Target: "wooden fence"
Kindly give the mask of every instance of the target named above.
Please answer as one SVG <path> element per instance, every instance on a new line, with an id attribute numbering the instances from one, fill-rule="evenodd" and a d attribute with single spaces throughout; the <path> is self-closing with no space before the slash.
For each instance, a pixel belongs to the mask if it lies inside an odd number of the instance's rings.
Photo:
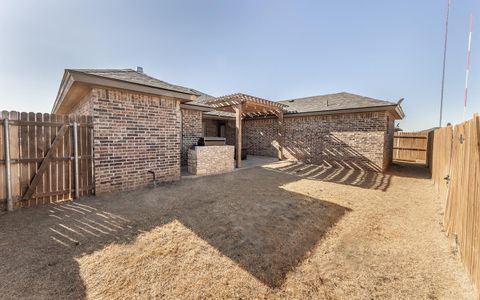
<path id="1" fill-rule="evenodd" d="M 478 291 L 480 287 L 480 117 L 476 114 L 472 119 L 461 124 L 438 129 L 433 132 L 433 147 L 431 168 L 432 178 L 437 191 L 445 208 L 444 219 L 444 227 L 448 235 L 456 240 L 462 260 Z"/>
<path id="2" fill-rule="evenodd" d="M 83 116 L 73 117 L 39 113 L 11 112 L 3 111 L 0 116 L 0 209 L 30 206 L 71 199 L 75 196 L 89 195 L 94 193 L 92 147 L 93 129 L 91 125 L 91 118 Z M 77 142 L 75 147 L 75 138 Z"/>
<path id="3" fill-rule="evenodd" d="M 428 137 L 428 133 L 418 132 L 398 132 L 394 134 L 393 155 L 393 160 L 402 161 L 414 162 L 427 164 Z"/>

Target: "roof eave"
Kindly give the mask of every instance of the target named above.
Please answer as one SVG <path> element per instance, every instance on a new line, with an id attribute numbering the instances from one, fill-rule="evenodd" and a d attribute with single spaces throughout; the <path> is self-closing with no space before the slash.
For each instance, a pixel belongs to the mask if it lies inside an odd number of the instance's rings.
<path id="1" fill-rule="evenodd" d="M 396 104 L 395 107 L 396 119 L 403 119 L 405 116 L 405 114 L 402 107 L 401 107 L 400 103 Z"/>
<path id="2" fill-rule="evenodd" d="M 54 105 L 52 109 L 52 113 L 57 113 L 61 107 L 64 100 L 67 96 L 75 83 L 82 83 L 94 87 L 104 87 L 127 90 L 148 94 L 172 97 L 184 102 L 188 102 L 196 99 L 198 97 L 194 94 L 184 93 L 140 84 L 138 83 L 133 83 L 121 80 L 107 78 L 91 74 L 87 74 L 74 70 L 66 69 L 60 85 Z"/>
<path id="3" fill-rule="evenodd" d="M 404 119 L 405 115 L 400 105 L 396 104 L 380 106 L 373 107 L 355 108 L 332 110 L 322 111 L 300 112 L 286 112 L 284 115 L 285 118 L 290 118 L 306 116 L 328 115 L 335 114 L 357 113 L 366 112 L 376 112 L 387 111 L 391 113 L 395 119 Z M 235 119 L 235 117 L 231 117 L 211 115 L 204 115 L 204 119 L 216 119 L 220 118 L 225 119 Z M 262 116 L 261 118 L 277 118 L 274 116 Z"/>
<path id="4" fill-rule="evenodd" d="M 313 111 L 305 112 L 286 112 L 285 117 L 313 116 L 318 115 L 346 114 L 348 113 L 371 112 L 383 111 L 387 111 L 391 112 L 396 119 L 403 119 L 405 116 L 401 107 L 397 104 L 391 104 L 393 105 L 373 106 L 367 107 L 349 108 L 330 110 Z"/>
<path id="5" fill-rule="evenodd" d="M 202 117 L 202 119 L 217 120 L 235 120 L 235 116 L 225 116 L 215 115 L 203 114 Z"/>
<path id="6" fill-rule="evenodd" d="M 67 71 L 71 74 L 75 81 L 77 81 L 96 86 L 101 86 L 110 87 L 135 91 L 156 95 L 169 96 L 190 101 L 197 99 L 197 95 L 190 93 L 185 93 L 164 88 L 159 88 L 138 83 L 134 83 L 118 79 L 108 78 L 100 76 L 93 74 L 88 74 L 81 72 L 73 70 L 68 69 Z"/>
<path id="7" fill-rule="evenodd" d="M 53 114 L 57 113 L 66 95 L 72 86 L 74 81 L 71 75 L 68 71 L 69 70 L 65 70 L 57 94 L 54 104 L 52 108 L 51 113 Z"/>
<path id="8" fill-rule="evenodd" d="M 185 109 L 191 110 L 195 110 L 199 111 L 206 112 L 214 111 L 214 109 L 210 108 L 211 107 L 196 105 L 189 102 L 185 103 L 187 104 L 182 104 L 181 103 L 180 108 Z"/>
<path id="9" fill-rule="evenodd" d="M 404 115 L 403 111 L 400 106 L 401 105 L 395 104 L 390 105 L 378 106 L 356 108 L 351 108 L 332 110 L 317 111 L 305 112 L 286 112 L 285 117 L 307 116 L 316 115 L 320 115 L 337 114 L 348 113 L 369 112 L 388 111 L 392 113 L 396 119 L 403 119 Z"/>

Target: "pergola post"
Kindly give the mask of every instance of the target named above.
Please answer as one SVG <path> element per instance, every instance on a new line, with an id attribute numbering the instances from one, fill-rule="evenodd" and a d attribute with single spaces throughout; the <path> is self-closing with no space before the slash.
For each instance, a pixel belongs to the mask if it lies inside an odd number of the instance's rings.
<path id="1" fill-rule="evenodd" d="M 242 109 L 243 111 L 242 103 L 237 104 L 234 108 L 236 115 L 236 144 L 235 142 L 236 150 L 236 167 L 239 168 L 241 167 L 241 161 L 242 141 Z"/>
<path id="2" fill-rule="evenodd" d="M 278 158 L 279 160 L 283 160 L 284 158 L 283 154 L 284 140 L 284 118 L 283 111 L 279 111 L 277 115 L 278 119 L 278 139 L 277 137 L 278 145 Z"/>
<path id="3" fill-rule="evenodd" d="M 240 93 L 238 93 L 210 99 L 206 103 L 216 110 L 230 112 L 235 112 L 236 120 L 236 139 L 235 143 L 236 149 L 236 167 L 241 168 L 242 140 L 242 116 L 246 116 L 248 118 L 253 118 L 265 116 L 277 115 L 279 124 L 278 134 L 277 138 L 278 142 L 278 158 L 283 161 L 284 157 L 283 153 L 284 143 L 284 109 L 288 106 L 281 103 L 275 102 L 252 96 Z"/>

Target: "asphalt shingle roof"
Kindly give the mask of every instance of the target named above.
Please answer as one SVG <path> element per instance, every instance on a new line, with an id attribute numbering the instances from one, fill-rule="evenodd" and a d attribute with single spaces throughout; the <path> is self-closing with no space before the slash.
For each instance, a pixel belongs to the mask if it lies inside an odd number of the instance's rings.
<path id="1" fill-rule="evenodd" d="M 339 93 L 294 99 L 279 101 L 280 103 L 288 105 L 287 111 L 290 113 L 299 113 L 314 112 L 361 108 L 379 107 L 384 106 L 396 105 L 396 103 L 362 96 L 344 92 Z"/>
<path id="2" fill-rule="evenodd" d="M 157 88 L 184 93 L 195 95 L 201 95 L 201 93 L 193 89 L 177 85 L 172 84 L 164 81 L 159 80 L 144 73 L 138 72 L 132 69 L 71 69 L 71 71 L 81 72 L 82 73 L 101 77 L 111 79 L 118 80 L 126 82 L 138 84 L 151 87 Z"/>
<path id="3" fill-rule="evenodd" d="M 288 106 L 286 110 L 288 114 L 331 111 L 348 109 L 365 108 L 369 108 L 387 106 L 396 105 L 397 103 L 362 96 L 344 92 L 339 93 L 315 96 L 279 101 L 278 102 Z M 235 114 L 227 112 L 212 111 L 205 114 L 227 117 L 234 117 Z M 192 103 L 199 103 L 205 105 L 209 98 L 214 98 L 211 96 L 205 95 L 196 100 Z"/>

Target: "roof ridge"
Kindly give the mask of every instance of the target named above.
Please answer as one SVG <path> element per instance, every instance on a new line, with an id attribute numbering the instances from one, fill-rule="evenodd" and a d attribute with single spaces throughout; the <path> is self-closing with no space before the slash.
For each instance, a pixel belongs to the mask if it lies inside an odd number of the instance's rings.
<path id="1" fill-rule="evenodd" d="M 197 92 L 197 93 L 199 92 L 191 88 L 178 85 L 167 82 L 154 77 L 145 73 L 138 72 L 134 70 L 132 70 L 132 71 L 144 76 L 145 76 L 151 79 L 162 82 L 163 83 L 171 86 L 184 88 L 189 90 L 193 92 Z"/>
<path id="2" fill-rule="evenodd" d="M 340 92 L 326 94 L 322 94 L 318 95 L 308 96 L 297 98 L 293 98 L 281 100 L 277 101 L 280 102 L 292 102 L 292 100 L 296 101 L 300 101 L 311 100 L 311 98 L 322 97 L 338 95 L 345 94 L 353 96 L 358 97 L 369 99 L 377 101 L 388 102 L 394 104 L 396 104 L 394 102 L 387 100 L 379 99 L 361 95 L 344 91 Z"/>
<path id="3" fill-rule="evenodd" d="M 68 68 L 67 71 L 73 71 L 86 72 L 90 71 L 101 72 L 121 71 L 130 71 L 137 72 L 134 70 L 129 68 L 123 69 L 94 69 L 84 68 L 86 69 L 80 68 Z"/>

